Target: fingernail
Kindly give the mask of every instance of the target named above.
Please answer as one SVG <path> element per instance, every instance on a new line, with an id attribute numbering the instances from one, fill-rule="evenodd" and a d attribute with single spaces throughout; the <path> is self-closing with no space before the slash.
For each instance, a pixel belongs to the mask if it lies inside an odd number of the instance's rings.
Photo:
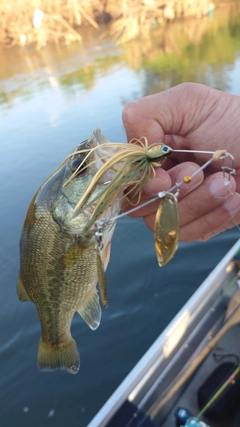
<path id="1" fill-rule="evenodd" d="M 156 196 L 159 192 L 159 191 L 163 191 L 169 189 L 171 186 L 171 181 L 170 177 L 167 172 L 161 169 L 157 169 L 155 178 L 151 179 L 145 184 L 144 188 L 144 192 L 148 195 L 152 196 L 152 197 Z"/>
<path id="2" fill-rule="evenodd" d="M 233 214 L 237 213 L 240 209 L 240 205 L 239 194 L 236 194 L 235 192 L 235 194 L 231 196 L 225 201 L 223 205 L 224 205 L 225 209 L 226 209 Z"/>
<path id="3" fill-rule="evenodd" d="M 232 191 L 232 186 L 230 182 L 228 181 L 224 181 L 223 177 L 216 177 L 210 184 L 210 191 L 212 195 L 216 198 L 226 198 L 226 196 L 230 195 Z"/>
<path id="4" fill-rule="evenodd" d="M 151 196 L 155 196 L 158 195 L 159 191 L 165 190 L 169 188 L 169 179 L 155 178 L 154 180 L 150 180 L 144 187 L 144 192 L 149 195 Z"/>

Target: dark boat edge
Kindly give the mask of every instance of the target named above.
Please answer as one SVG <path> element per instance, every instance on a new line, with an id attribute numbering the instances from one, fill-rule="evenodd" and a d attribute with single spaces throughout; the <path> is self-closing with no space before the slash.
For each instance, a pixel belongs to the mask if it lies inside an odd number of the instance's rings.
<path id="1" fill-rule="evenodd" d="M 152 345 L 92 420 L 87 427 L 95 427 L 156 426 L 168 427 L 175 424 L 180 426 L 184 424 L 177 424 L 175 412 L 179 402 L 181 403 L 181 397 L 198 368 L 187 378 L 191 363 L 198 358 L 200 353 L 223 328 L 226 317 L 226 313 L 230 303 L 239 289 L 239 278 L 240 264 L 238 260 L 240 252 L 240 238 L 217 265 L 179 312 Z M 183 377 L 187 379 L 177 386 L 178 377 Z M 209 427 L 221 427 L 221 424 L 213 423 Z M 135 422 L 130 423 L 130 416 Z M 206 368 L 212 370 L 212 366 Z M 192 408 L 196 410 L 193 403 Z M 188 398 L 187 402 L 192 399 Z"/>

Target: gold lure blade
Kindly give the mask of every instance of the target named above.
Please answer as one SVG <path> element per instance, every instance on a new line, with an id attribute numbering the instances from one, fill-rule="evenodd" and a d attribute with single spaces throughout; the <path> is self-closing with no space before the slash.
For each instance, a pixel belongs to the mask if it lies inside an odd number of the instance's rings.
<path id="1" fill-rule="evenodd" d="M 169 193 L 165 197 L 161 199 L 160 204 L 158 208 L 155 220 L 154 236 L 156 253 L 159 265 L 164 266 L 171 260 L 175 253 L 178 245 L 179 227 L 179 221 L 177 205 L 177 198 L 173 194 Z"/>
<path id="2" fill-rule="evenodd" d="M 107 308 L 108 304 L 108 298 L 107 294 L 106 281 L 104 269 L 102 260 L 101 255 L 100 248 L 97 248 L 96 255 L 96 262 L 97 266 L 98 280 L 100 295 L 101 301 L 104 308 Z"/>

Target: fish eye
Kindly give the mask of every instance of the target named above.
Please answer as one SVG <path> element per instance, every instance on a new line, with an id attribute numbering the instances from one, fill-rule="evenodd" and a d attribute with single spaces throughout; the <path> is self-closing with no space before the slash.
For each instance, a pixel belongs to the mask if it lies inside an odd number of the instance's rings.
<path id="1" fill-rule="evenodd" d="M 86 170 L 86 164 L 81 157 L 77 157 L 79 158 L 73 158 L 70 164 L 70 165 L 71 170 L 74 174 L 81 164 L 81 168 L 78 170 L 78 174 L 80 174 Z"/>
<path id="2" fill-rule="evenodd" d="M 88 146 L 86 146 L 88 142 L 88 139 L 87 139 L 83 141 L 76 147 L 75 151 L 80 151 L 84 149 L 84 148 L 88 148 Z"/>

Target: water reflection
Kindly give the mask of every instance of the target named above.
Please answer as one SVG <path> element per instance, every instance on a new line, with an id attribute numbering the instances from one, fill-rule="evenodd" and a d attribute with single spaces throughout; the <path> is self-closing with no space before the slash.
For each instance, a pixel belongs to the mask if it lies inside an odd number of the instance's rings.
<path id="1" fill-rule="evenodd" d="M 83 43 L 64 47 L 49 47 L 40 51 L 31 51 L 25 50 L 21 52 L 12 50 L 1 52 L 0 57 L 1 62 L 0 75 L 0 103 L 3 108 L 11 108 L 20 99 L 24 100 L 32 96 L 33 88 L 33 82 L 40 87 L 46 85 L 73 93 L 82 89 L 87 90 L 92 89 L 98 80 L 102 77 L 110 74 L 118 67 L 126 66 L 144 75 L 143 83 L 144 87 L 143 94 L 147 94 L 162 90 L 184 81 L 198 81 L 225 90 L 229 90 L 230 86 L 225 74 L 233 64 L 240 51 L 240 4 L 231 4 L 217 10 L 213 16 L 189 21 L 172 23 L 163 28 L 153 28 L 150 38 L 143 41 L 135 39 L 124 46 L 117 46 L 109 40 L 99 41 L 96 30 L 90 39 L 88 32 Z M 212 70 L 214 70 L 214 81 L 212 81 Z"/>
<path id="2" fill-rule="evenodd" d="M 146 71 L 145 76 L 145 86 L 144 93 L 147 94 L 156 92 L 186 81 L 199 82 L 226 91 L 230 90 L 231 84 L 228 80 L 227 74 L 234 66 L 235 61 L 240 52 L 240 26 L 235 24 L 240 18 L 240 10 L 238 5 L 233 13 L 231 7 L 228 11 L 228 16 L 224 10 L 218 11 L 218 14 L 213 17 L 208 17 L 204 18 L 199 21 L 190 21 L 183 25 L 179 23 L 169 26 L 164 35 L 165 42 L 164 47 L 166 54 L 158 54 L 156 50 L 143 62 L 143 66 Z"/>

